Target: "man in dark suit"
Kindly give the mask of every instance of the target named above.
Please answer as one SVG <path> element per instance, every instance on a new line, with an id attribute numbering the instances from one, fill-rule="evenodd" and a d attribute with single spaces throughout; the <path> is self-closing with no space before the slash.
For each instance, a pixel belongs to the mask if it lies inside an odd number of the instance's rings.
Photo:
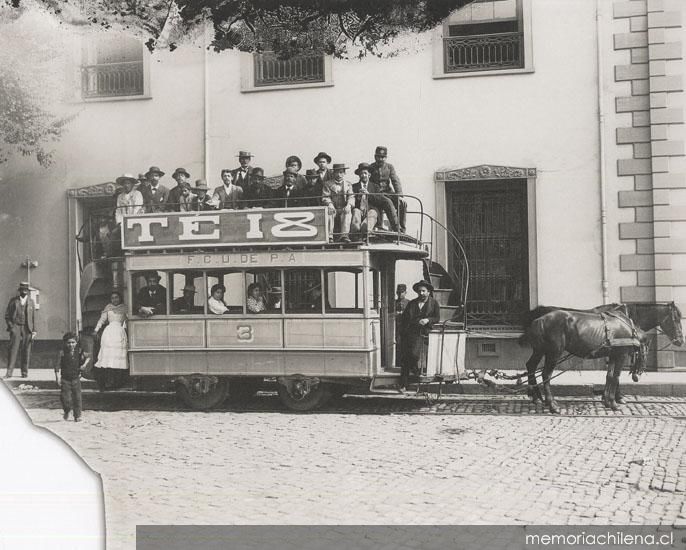
<path id="1" fill-rule="evenodd" d="M 240 150 L 237 156 L 239 161 L 240 166 L 237 168 L 230 171 L 233 177 L 233 183 L 242 188 L 244 192 L 245 192 L 250 183 L 250 177 L 253 171 L 253 167 L 250 165 L 253 155 L 249 152 Z"/>
<path id="2" fill-rule="evenodd" d="M 402 341 L 403 361 L 401 373 L 401 386 L 406 387 L 411 377 L 416 378 L 419 374 L 419 369 L 422 356 L 426 357 L 427 350 L 425 339 L 428 335 L 432 325 L 440 321 L 440 307 L 438 303 L 431 295 L 434 289 L 430 282 L 423 280 L 413 284 L 413 289 L 419 296 L 410 302 L 403 312 L 401 321 L 402 331 L 401 339 Z"/>
<path id="3" fill-rule="evenodd" d="M 264 208 L 268 208 L 272 206 L 271 200 L 272 192 L 271 188 L 264 183 L 265 178 L 263 169 L 259 167 L 254 167 L 249 178 L 249 183 L 245 186 L 243 195 L 244 203 L 247 208 L 254 208 L 259 207 Z"/>
<path id="4" fill-rule="evenodd" d="M 187 283 L 183 289 L 183 295 L 172 302 L 172 314 L 187 314 L 202 313 L 203 308 L 194 305 L 196 290 L 193 284 Z"/>
<path id="5" fill-rule="evenodd" d="M 137 295 L 134 305 L 134 311 L 136 311 L 141 315 L 147 317 L 157 314 L 166 314 L 167 310 L 166 305 L 166 288 L 158 284 L 161 278 L 157 272 L 151 272 L 146 274 L 146 278 L 147 286 L 141 288 Z"/>
<path id="6" fill-rule="evenodd" d="M 30 290 L 29 283 L 21 282 L 18 289 L 19 295 L 10 300 L 6 309 L 5 318 L 9 334 L 8 363 L 5 378 L 11 378 L 16 364 L 19 359 L 22 377 L 27 378 L 30 359 L 31 344 L 37 333 L 35 329 L 35 306 L 29 294 Z"/>
<path id="7" fill-rule="evenodd" d="M 332 161 L 332 157 L 325 152 L 321 152 L 313 159 L 317 167 L 316 171 L 320 187 L 323 187 L 324 183 L 329 180 L 333 180 L 334 176 L 333 172 L 329 167 L 329 165 Z"/>
<path id="8" fill-rule="evenodd" d="M 284 208 L 293 207 L 305 206 L 302 191 L 296 186 L 297 177 L 296 173 L 287 169 L 283 172 L 284 184 L 275 190 L 273 197 L 273 202 L 276 207 Z"/>
<path id="9" fill-rule="evenodd" d="M 389 202 L 391 209 L 393 205 L 386 197 L 380 197 L 369 194 L 375 192 L 370 181 L 370 165 L 367 163 L 360 163 L 354 173 L 359 176 L 359 181 L 351 186 L 355 197 L 355 203 L 352 216 L 351 231 L 355 236 L 356 239 L 364 239 L 369 231 L 373 231 L 377 224 L 379 213 L 378 208 L 373 201 L 383 199 Z"/>
<path id="10" fill-rule="evenodd" d="M 156 166 L 152 166 L 144 176 L 145 180 L 140 182 L 139 189 L 143 197 L 146 212 L 151 213 L 165 211 L 169 193 L 169 189 L 160 183 L 160 178 L 166 174 Z"/>
<path id="11" fill-rule="evenodd" d="M 406 205 L 402 198 L 403 192 L 401 183 L 393 165 L 386 162 L 387 154 L 387 147 L 383 146 L 377 146 L 375 152 L 375 162 L 370 165 L 371 181 L 381 193 L 385 194 L 392 202 L 397 213 L 398 222 L 389 218 L 389 222 L 393 231 L 399 230 L 404 233 L 406 230 Z"/>
<path id="12" fill-rule="evenodd" d="M 173 212 L 177 212 L 181 211 L 181 199 L 184 193 L 184 189 L 189 185 L 191 176 L 185 168 L 180 167 L 175 170 L 172 177 L 177 183 L 177 186 L 173 188 L 169 191 L 166 206 L 167 211 Z"/>
<path id="13" fill-rule="evenodd" d="M 206 211 L 215 210 L 215 206 L 211 203 L 211 198 L 208 193 L 209 190 L 206 181 L 203 179 L 199 179 L 195 181 L 195 186 L 193 189 L 195 193 L 191 203 L 191 211 Z"/>
<path id="14" fill-rule="evenodd" d="M 307 183 L 303 191 L 304 196 L 306 197 L 305 201 L 308 206 L 322 206 L 322 196 L 323 184 L 316 170 L 312 169 L 308 169 L 306 172 L 306 177 Z"/>

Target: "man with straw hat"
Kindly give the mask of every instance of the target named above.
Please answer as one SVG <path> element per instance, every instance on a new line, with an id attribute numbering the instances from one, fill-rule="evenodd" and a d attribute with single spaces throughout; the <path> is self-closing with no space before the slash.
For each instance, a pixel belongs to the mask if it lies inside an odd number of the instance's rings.
<path id="1" fill-rule="evenodd" d="M 209 189 L 205 180 L 203 179 L 197 179 L 193 188 L 194 194 L 192 201 L 190 211 L 206 211 L 215 210 L 215 207 L 212 203 L 211 198 L 208 193 Z"/>
<path id="2" fill-rule="evenodd" d="M 116 179 L 116 185 L 123 187 L 123 190 L 117 196 L 115 218 L 117 224 L 121 224 L 124 215 L 133 215 L 145 212 L 143 195 L 134 187 L 139 180 L 132 174 L 124 174 Z"/>

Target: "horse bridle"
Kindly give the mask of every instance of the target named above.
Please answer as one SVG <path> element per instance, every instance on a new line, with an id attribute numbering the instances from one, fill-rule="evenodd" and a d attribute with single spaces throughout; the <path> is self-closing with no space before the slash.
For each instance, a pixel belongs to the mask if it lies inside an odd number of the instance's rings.
<path id="1" fill-rule="evenodd" d="M 676 337 L 672 339 L 662 328 L 662 324 L 669 318 L 671 318 L 672 323 L 676 330 L 677 323 L 681 324 L 681 319 L 676 320 L 676 310 L 674 302 L 670 302 L 669 305 L 669 310 L 665 317 L 661 320 L 656 328 L 660 332 L 669 338 L 670 343 L 666 345 L 662 348 L 656 351 L 661 351 L 667 348 L 671 345 L 681 345 L 676 343 L 680 340 Z M 683 333 L 682 335 L 682 344 L 683 342 Z"/>

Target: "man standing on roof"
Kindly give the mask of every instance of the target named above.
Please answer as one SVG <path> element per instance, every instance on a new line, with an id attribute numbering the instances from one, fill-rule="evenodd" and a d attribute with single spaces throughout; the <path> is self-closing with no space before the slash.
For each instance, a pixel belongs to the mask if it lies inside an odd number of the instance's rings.
<path id="1" fill-rule="evenodd" d="M 244 192 L 245 192 L 250 183 L 250 178 L 254 168 L 250 165 L 253 155 L 247 151 L 239 151 L 238 155 L 237 155 L 240 165 L 239 167 L 231 171 L 233 178 L 233 183 L 242 188 Z"/>
<path id="2" fill-rule="evenodd" d="M 148 171 L 144 176 L 145 181 L 141 181 L 138 189 L 143 196 L 146 212 L 150 213 L 161 212 L 165 210 L 169 193 L 169 189 L 160 183 L 161 178 L 165 173 L 156 166 L 151 166 Z"/>
<path id="3" fill-rule="evenodd" d="M 404 233 L 406 229 L 405 219 L 406 215 L 406 207 L 405 203 L 402 199 L 403 192 L 401 183 L 393 165 L 386 161 L 388 149 L 384 146 L 377 146 L 375 152 L 375 162 L 370 164 L 371 178 L 372 182 L 378 190 L 389 198 L 393 204 L 397 215 L 394 219 L 388 219 L 393 231 L 400 231 Z"/>

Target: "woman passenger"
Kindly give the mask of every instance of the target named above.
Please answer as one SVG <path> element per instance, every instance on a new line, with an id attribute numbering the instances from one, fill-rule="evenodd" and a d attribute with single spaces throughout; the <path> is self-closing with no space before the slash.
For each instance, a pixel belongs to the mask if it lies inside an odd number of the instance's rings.
<path id="1" fill-rule="evenodd" d="M 247 310 L 251 313 L 260 313 L 266 311 L 266 301 L 259 283 L 253 282 L 248 287 Z"/>
<path id="2" fill-rule="evenodd" d="M 211 287 L 210 297 L 208 299 L 208 308 L 211 313 L 216 314 L 223 314 L 229 312 L 229 309 L 224 301 L 224 296 L 226 289 L 223 284 L 216 284 Z"/>

